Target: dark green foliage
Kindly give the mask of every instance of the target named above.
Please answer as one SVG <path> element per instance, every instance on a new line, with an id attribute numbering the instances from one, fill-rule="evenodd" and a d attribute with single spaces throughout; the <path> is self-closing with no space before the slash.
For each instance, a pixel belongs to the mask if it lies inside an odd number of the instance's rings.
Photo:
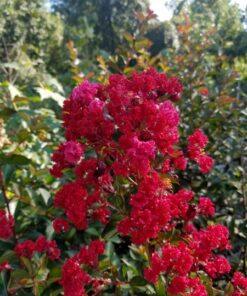
<path id="1" fill-rule="evenodd" d="M 55 51 L 60 48 L 63 37 L 63 25 L 59 16 L 48 13 L 47 9 L 42 1 L 8 0 L 3 0 L 0 4 L 0 49 L 1 63 L 0 74 L 1 80 L 7 79 L 9 82 L 19 84 L 27 83 L 30 87 L 30 83 L 37 83 L 37 81 L 44 80 L 43 74 L 47 73 L 47 67 L 52 72 L 56 72 L 57 63 L 54 63 L 51 67 L 51 63 Z"/>
<path id="2" fill-rule="evenodd" d="M 87 54 L 92 57 L 94 51 L 104 50 L 110 53 L 114 53 L 122 39 L 123 33 L 127 31 L 131 33 L 135 33 L 137 26 L 137 21 L 135 14 L 137 13 L 147 6 L 146 1 L 132 0 L 94 0 L 90 1 L 86 0 L 81 1 L 79 0 L 73 1 L 53 0 L 52 5 L 53 9 L 61 14 L 66 24 L 66 31 L 65 33 L 66 39 L 72 39 L 79 51 L 79 56 L 83 57 Z"/>

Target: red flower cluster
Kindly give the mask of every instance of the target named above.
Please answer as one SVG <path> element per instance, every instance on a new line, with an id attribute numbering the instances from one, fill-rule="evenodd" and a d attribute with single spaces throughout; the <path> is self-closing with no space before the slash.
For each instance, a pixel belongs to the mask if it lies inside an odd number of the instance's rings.
<path id="1" fill-rule="evenodd" d="M 79 262 L 76 261 L 72 258 L 67 260 L 63 266 L 62 273 L 62 277 L 61 284 L 63 287 L 65 296 L 82 296 L 87 295 L 85 291 L 84 286 L 90 284 L 91 280 L 90 276 L 82 269 L 81 268 Z"/>
<path id="2" fill-rule="evenodd" d="M 118 231 L 124 235 L 131 235 L 132 241 L 136 244 L 143 244 L 151 238 L 157 238 L 158 234 L 163 230 L 171 227 L 175 227 L 178 222 L 182 219 L 187 223 L 195 218 L 197 213 L 201 215 L 212 216 L 214 215 L 214 206 L 210 199 L 205 197 L 201 197 L 197 206 L 193 201 L 194 193 L 189 190 L 182 189 L 175 193 L 171 193 L 167 191 L 167 185 L 157 173 L 154 173 L 150 176 L 145 178 L 140 184 L 137 193 L 131 196 L 130 201 L 132 208 L 130 216 L 121 221 L 118 225 Z"/>
<path id="3" fill-rule="evenodd" d="M 235 288 L 235 292 L 234 290 L 233 296 L 243 296 L 247 295 L 247 277 L 246 277 L 240 272 L 235 272 L 232 281 L 233 285 Z"/>
<path id="4" fill-rule="evenodd" d="M 82 230 L 86 229 L 88 223 L 88 219 L 90 215 L 94 220 L 100 220 L 103 224 L 108 221 L 109 211 L 107 208 L 107 203 L 100 198 L 100 193 L 97 191 L 90 195 L 83 185 L 82 186 L 79 181 L 65 184 L 60 190 L 56 193 L 54 201 L 55 206 L 64 209 L 64 210 L 69 221 L 75 225 L 77 229 Z"/>
<path id="5" fill-rule="evenodd" d="M 206 146 L 208 142 L 208 138 L 207 137 L 201 130 L 197 129 L 188 139 L 188 150 L 189 156 L 192 160 L 196 161 L 199 166 L 202 173 L 207 173 L 211 170 L 214 163 L 213 159 L 205 153 L 204 149 Z"/>
<path id="6" fill-rule="evenodd" d="M 159 151 L 165 154 L 174 154 L 173 145 L 177 143 L 179 136 L 178 131 L 179 115 L 177 110 L 169 100 L 163 100 L 167 98 L 178 99 L 182 89 L 181 84 L 174 78 L 168 78 L 152 69 L 141 74 L 136 73 L 129 79 L 124 76 L 118 75 L 110 76 L 109 85 L 104 86 L 97 84 L 92 84 L 86 81 L 74 89 L 69 99 L 65 101 L 63 115 L 67 140 L 66 144 L 61 144 L 53 156 L 54 165 L 51 171 L 54 176 L 60 177 L 65 168 L 73 167 L 77 178 L 76 182 L 66 184 L 63 188 L 58 191 L 55 197 L 55 206 L 63 208 L 68 219 L 79 229 L 86 229 L 89 217 L 107 223 L 110 213 L 106 198 L 108 194 L 114 191 L 113 187 L 114 177 L 120 175 L 126 177 L 133 175 L 144 177 L 152 172 L 152 162 Z M 176 157 L 172 157 L 174 161 L 174 167 L 184 169 L 186 165 L 186 160 L 180 152 Z M 161 216 L 160 227 L 167 218 Z M 160 205 L 156 205 L 157 211 Z"/>
<path id="7" fill-rule="evenodd" d="M 197 257 L 201 260 L 207 260 L 209 257 L 212 251 L 217 249 L 221 251 L 226 250 L 230 250 L 231 246 L 229 242 L 229 232 L 227 228 L 225 226 L 221 225 L 211 225 L 213 226 L 209 226 L 205 229 L 202 229 L 198 231 L 193 231 L 191 235 L 190 233 L 191 241 L 190 245 L 194 250 L 194 252 L 196 256 Z"/>
<path id="8" fill-rule="evenodd" d="M 38 238 L 35 242 L 31 240 L 27 240 L 23 242 L 16 245 L 15 250 L 16 254 L 20 257 L 25 257 L 31 259 L 33 256 L 35 252 L 42 253 L 46 253 L 49 259 L 53 261 L 59 259 L 60 255 L 60 251 L 57 246 L 56 242 L 53 240 L 48 240 L 42 235 L 38 237 Z"/>
<path id="9" fill-rule="evenodd" d="M 98 263 L 98 256 L 104 253 L 105 245 L 102 241 L 98 240 L 95 240 L 91 242 L 89 246 L 83 247 L 82 247 L 80 251 L 76 256 L 75 258 L 82 264 L 85 264 L 91 267 L 97 267 Z"/>
<path id="10" fill-rule="evenodd" d="M 207 197 L 200 197 L 198 206 L 199 212 L 201 215 L 210 216 L 214 216 L 215 212 L 215 208 L 213 202 Z"/>
<path id="11" fill-rule="evenodd" d="M 218 256 L 214 255 L 216 256 L 211 256 L 211 259 L 207 261 L 205 266 L 205 270 L 211 278 L 216 278 L 222 275 L 230 272 L 231 268 L 230 264 L 229 263 L 225 257 L 221 256 Z"/>
<path id="12" fill-rule="evenodd" d="M 189 278 L 185 276 L 177 276 L 172 279 L 172 280 L 168 288 L 169 293 L 173 295 L 181 295 L 196 296 L 207 296 L 208 294 L 205 287 L 204 286 L 198 278 Z"/>
<path id="13" fill-rule="evenodd" d="M 12 216 L 7 214 L 4 210 L 0 209 L 0 239 L 4 239 L 6 240 L 12 237 L 13 233 L 14 219 Z"/>
<path id="14" fill-rule="evenodd" d="M 160 274 L 166 274 L 170 294 L 178 294 L 199 296 L 208 295 L 199 278 L 191 275 L 198 271 L 206 273 L 214 279 L 230 271 L 230 265 L 224 257 L 216 254 L 216 252 L 230 249 L 228 229 L 221 225 L 210 226 L 205 229 L 197 229 L 192 222 L 197 215 L 213 216 L 215 212 L 214 205 L 208 197 L 200 197 L 198 204 L 194 198 L 195 194 L 190 189 L 181 189 L 174 192 L 173 183 L 178 184 L 177 170 L 185 170 L 189 159 L 195 161 L 199 166 L 202 173 L 208 173 L 213 165 L 213 159 L 204 152 L 209 139 L 198 128 L 188 139 L 188 146 L 186 150 L 179 146 L 179 113 L 173 102 L 180 98 L 182 87 L 176 78 L 170 78 L 152 69 L 139 73 L 134 73 L 129 78 L 123 75 L 111 75 L 107 85 L 85 82 L 75 88 L 70 96 L 64 103 L 63 114 L 66 142 L 60 146 L 53 156 L 54 165 L 51 172 L 55 177 L 61 177 L 69 167 L 77 179 L 66 184 L 56 193 L 54 201 L 55 206 L 62 209 L 69 221 L 79 230 L 86 229 L 91 220 L 99 220 L 103 225 L 107 223 L 111 215 L 110 208 L 121 213 L 122 220 L 118 222 L 117 229 L 121 234 L 130 236 L 133 243 L 142 244 L 157 240 L 159 246 L 150 256 L 150 266 L 144 270 L 145 278 L 152 283 L 156 282 Z M 67 296 L 74 295 L 86 295 L 85 285 L 100 286 L 103 282 L 92 278 L 82 267 L 95 268 L 98 263 L 98 256 L 105 250 L 101 241 L 94 241 L 87 247 L 83 247 L 78 254 L 67 260 L 63 267 L 61 283 Z M 54 228 L 56 232 L 66 231 L 68 224 L 59 219 L 54 221 Z M 125 207 L 118 209 L 108 201 L 113 195 L 123 200 Z M 173 232 L 178 234 L 178 240 L 183 242 L 172 241 L 168 234 Z"/>
<path id="15" fill-rule="evenodd" d="M 62 276 L 61 283 L 64 289 L 65 296 L 78 296 L 87 295 L 84 288 L 87 285 L 94 283 L 94 279 L 90 277 L 90 276 L 87 272 L 82 269 L 83 265 L 90 267 L 97 268 L 98 264 L 98 258 L 104 251 L 105 246 L 103 242 L 99 240 L 96 240 L 91 242 L 89 246 L 81 248 L 80 252 L 71 258 L 67 260 L 63 266 L 62 271 Z"/>
<path id="16" fill-rule="evenodd" d="M 58 147 L 57 151 L 53 153 L 52 159 L 55 163 L 51 171 L 52 174 L 57 177 L 61 177 L 62 175 L 62 170 L 66 168 L 74 166 L 80 159 L 82 157 L 83 151 L 83 145 L 75 141 L 67 141 L 66 143 L 62 144 Z"/>
<path id="17" fill-rule="evenodd" d="M 153 253 L 151 257 L 150 267 L 145 269 L 144 274 L 145 278 L 150 282 L 154 283 L 158 280 L 158 276 L 162 273 L 165 273 L 170 279 L 177 278 L 177 281 L 182 281 L 185 288 L 177 293 L 181 293 L 187 288 L 186 283 L 191 283 L 189 277 L 191 272 L 205 271 L 211 278 L 216 278 L 229 272 L 231 268 L 229 263 L 225 257 L 219 255 L 215 255 L 213 251 L 220 250 L 226 250 L 230 248 L 228 237 L 228 230 L 223 226 L 218 225 L 214 226 L 209 226 L 207 229 L 198 231 L 194 230 L 193 234 L 185 234 L 182 238 L 189 243 L 180 243 L 177 245 L 171 245 L 170 243 L 166 243 L 161 249 Z M 175 285 L 172 280 L 171 287 Z M 201 295 L 196 293 L 191 295 Z M 171 288 L 174 292 L 175 287 Z"/>
<path id="18" fill-rule="evenodd" d="M 141 182 L 137 193 L 131 196 L 130 202 L 132 209 L 129 217 L 127 217 L 121 221 L 118 225 L 118 231 L 124 235 L 131 235 L 132 241 L 136 244 L 140 244 L 145 243 L 148 239 L 152 238 L 156 238 L 158 234 L 163 228 L 171 219 L 170 209 L 170 205 L 168 200 L 164 194 L 165 187 L 157 173 L 154 173 L 148 176 Z"/>
<path id="19" fill-rule="evenodd" d="M 75 182 L 71 183 L 69 183 L 63 186 L 56 194 L 54 201 L 54 203 L 56 207 L 60 207 L 64 209 L 67 217 L 78 229 L 85 229 L 87 226 L 86 216 L 87 214 L 87 208 L 88 206 L 87 201 L 88 195 L 86 190 L 79 184 Z"/>
<path id="20" fill-rule="evenodd" d="M 154 252 L 151 257 L 151 267 L 144 270 L 145 278 L 149 281 L 155 283 L 158 279 L 158 277 L 162 271 L 162 273 L 167 273 L 174 274 L 180 276 L 185 276 L 191 269 L 194 261 L 190 251 L 188 247 L 184 243 L 180 243 L 178 246 L 174 246 L 168 243 L 161 249 L 161 257 L 158 252 Z"/>

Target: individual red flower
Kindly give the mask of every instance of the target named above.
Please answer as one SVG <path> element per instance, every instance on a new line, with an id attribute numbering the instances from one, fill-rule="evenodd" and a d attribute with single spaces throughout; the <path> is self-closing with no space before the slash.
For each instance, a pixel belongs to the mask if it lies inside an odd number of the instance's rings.
<path id="1" fill-rule="evenodd" d="M 88 265 L 88 266 L 96 268 L 98 264 L 98 257 L 103 254 L 105 247 L 105 243 L 99 240 L 95 240 L 91 242 L 89 246 L 83 247 L 81 249 L 79 253 L 76 257 L 80 263 L 82 263 Z"/>
<path id="2" fill-rule="evenodd" d="M 178 246 L 166 244 L 161 248 L 162 256 L 157 253 L 153 253 L 151 259 L 150 267 L 144 270 L 144 275 L 147 280 L 154 283 L 156 282 L 160 273 L 168 273 L 176 274 L 182 276 L 187 275 L 190 271 L 194 262 L 194 259 L 190 250 L 184 243 L 180 243 Z"/>
<path id="3" fill-rule="evenodd" d="M 2 261 L 4 262 L 0 263 L 0 272 L 4 271 L 5 270 L 11 270 L 12 268 L 8 262 L 9 261 Z"/>
<path id="4" fill-rule="evenodd" d="M 113 179 L 109 173 L 106 173 L 102 174 L 102 175 L 98 177 L 98 181 L 99 185 L 102 189 L 104 191 L 109 193 L 113 193 L 114 191 L 114 189 L 112 185 L 113 181 Z"/>
<path id="5" fill-rule="evenodd" d="M 178 157 L 173 160 L 175 168 L 181 170 L 185 170 L 187 165 L 187 160 L 184 156 L 180 156 Z"/>
<path id="6" fill-rule="evenodd" d="M 180 294 L 190 296 L 207 296 L 208 294 L 205 287 L 204 286 L 200 281 L 198 278 L 190 278 L 183 276 L 178 276 L 174 278 L 173 279 L 168 288 L 168 290 L 170 294 L 175 296 Z"/>
<path id="7" fill-rule="evenodd" d="M 48 258 L 53 261 L 59 259 L 61 253 L 55 241 L 53 240 L 47 240 L 43 235 L 39 236 L 35 243 L 35 251 L 38 252 L 43 253 L 43 252 L 47 254 Z"/>
<path id="8" fill-rule="evenodd" d="M 73 182 L 65 184 L 65 185 L 56 193 L 54 201 L 55 206 L 63 208 L 67 217 L 77 228 L 81 230 L 86 228 L 87 226 L 87 199 L 88 195 L 86 190 L 78 183 L 74 182 Z"/>
<path id="9" fill-rule="evenodd" d="M 165 159 L 162 165 L 162 167 L 161 172 L 165 174 L 169 172 L 171 167 L 171 160 L 169 159 Z"/>
<path id="10" fill-rule="evenodd" d="M 205 287 L 201 282 L 199 278 L 190 278 L 189 281 L 188 285 L 189 289 L 188 296 L 206 296 L 208 295 L 207 291 Z"/>
<path id="11" fill-rule="evenodd" d="M 207 263 L 206 261 L 205 270 L 208 273 L 211 278 L 216 278 L 220 276 L 230 272 L 231 268 L 231 267 L 228 261 L 225 257 L 221 256 L 212 256 L 210 260 Z"/>
<path id="12" fill-rule="evenodd" d="M 30 240 L 27 240 L 23 242 L 16 245 L 15 250 L 16 254 L 20 257 L 25 257 L 31 259 L 33 256 L 35 252 L 42 253 L 46 253 L 49 259 L 53 261 L 59 259 L 60 255 L 60 251 L 57 246 L 56 242 L 52 240 L 47 240 L 44 235 L 40 235 L 35 242 Z"/>
<path id="13" fill-rule="evenodd" d="M 205 197 L 200 197 L 199 199 L 198 210 L 199 214 L 206 216 L 214 216 L 215 212 L 215 208 L 213 202 L 209 199 L 211 198 Z"/>
<path id="14" fill-rule="evenodd" d="M 10 215 L 9 215 L 4 211 L 6 210 L 0 209 L 0 239 L 2 239 L 6 240 L 12 237 L 13 233 L 14 222 L 14 218 Z"/>
<path id="15" fill-rule="evenodd" d="M 81 144 L 75 141 L 67 141 L 59 146 L 52 156 L 52 161 L 53 159 L 54 164 L 50 171 L 53 176 L 56 177 L 61 177 L 63 169 L 76 165 L 77 163 L 80 159 L 81 158 L 84 151 L 84 146 Z"/>
<path id="16" fill-rule="evenodd" d="M 188 284 L 188 279 L 184 276 L 178 276 L 174 278 L 169 286 L 168 290 L 170 294 L 174 295 L 178 295 L 185 292 Z"/>
<path id="17" fill-rule="evenodd" d="M 164 271 L 164 266 L 162 258 L 160 257 L 158 253 L 154 252 L 151 256 L 151 260 L 150 267 L 145 269 L 144 270 L 144 276 L 146 280 L 154 284 L 156 283 L 160 274 L 160 273 Z"/>
<path id="18" fill-rule="evenodd" d="M 246 277 L 240 272 L 235 272 L 233 276 L 232 282 L 235 287 L 239 287 L 244 289 L 247 290 L 247 277 Z"/>
<path id="19" fill-rule="evenodd" d="M 214 164 L 214 161 L 210 156 L 206 155 L 200 155 L 197 160 L 197 162 L 199 166 L 201 172 L 205 174 L 210 172 Z"/>
<path id="20" fill-rule="evenodd" d="M 18 243 L 15 248 L 15 250 L 16 254 L 20 257 L 32 258 L 35 251 L 35 244 L 34 242 L 30 240 L 27 240 L 21 243 Z"/>
<path id="21" fill-rule="evenodd" d="M 107 224 L 109 220 L 111 212 L 110 211 L 107 207 L 107 205 L 101 205 L 101 206 L 94 210 L 92 215 L 93 219 L 99 221 L 103 224 Z"/>
<path id="22" fill-rule="evenodd" d="M 65 161 L 66 161 L 70 164 L 74 165 L 79 161 L 81 157 L 83 152 L 83 148 L 81 144 L 77 142 L 73 141 L 69 141 L 64 144 L 64 155 Z"/>
<path id="23" fill-rule="evenodd" d="M 245 296 L 247 293 L 247 277 L 246 277 L 240 272 L 235 272 L 233 276 L 232 282 L 235 289 L 233 295 L 234 296 Z"/>
<path id="24" fill-rule="evenodd" d="M 62 273 L 61 284 L 63 287 L 65 296 L 86 296 L 87 294 L 84 287 L 90 283 L 91 279 L 89 275 L 82 269 L 81 269 L 80 265 L 77 261 L 72 258 L 69 258 L 64 264 L 62 268 Z"/>
<path id="25" fill-rule="evenodd" d="M 187 146 L 189 156 L 192 160 L 196 161 L 199 166 L 201 172 L 203 173 L 207 173 L 212 169 L 214 162 L 214 160 L 209 156 L 205 153 L 204 149 L 208 143 L 208 139 L 206 135 L 199 129 L 197 129 L 193 134 L 188 137 L 188 148 Z"/>
<path id="26" fill-rule="evenodd" d="M 53 240 L 49 241 L 47 241 L 46 253 L 49 259 L 52 261 L 59 259 L 60 257 L 61 252 L 59 248 L 57 247 L 57 243 Z"/>
<path id="27" fill-rule="evenodd" d="M 201 229 L 197 231 L 192 232 L 192 237 L 191 235 L 189 246 L 192 251 L 193 249 L 193 255 L 196 259 L 197 257 L 198 262 L 206 262 L 210 259 L 212 255 L 212 251 L 219 250 L 219 251 L 228 250 L 232 247 L 231 246 L 229 242 L 229 231 L 225 226 L 221 225 L 212 225 L 210 226 L 209 226 L 205 229 Z"/>
<path id="28" fill-rule="evenodd" d="M 40 235 L 35 242 L 35 251 L 41 253 L 46 251 L 47 247 L 47 240 L 45 236 L 44 235 Z"/>
<path id="29" fill-rule="evenodd" d="M 196 129 L 193 134 L 188 137 L 188 141 L 191 148 L 197 149 L 201 149 L 205 148 L 208 143 L 208 138 L 200 129 Z M 190 151 L 193 152 L 193 151 L 194 150 Z M 192 155 L 193 157 L 193 154 Z"/>
<path id="30" fill-rule="evenodd" d="M 54 229 L 57 234 L 61 234 L 59 233 L 64 232 L 68 231 L 69 227 L 69 223 L 64 219 L 60 218 L 56 218 L 53 222 L 52 224 Z"/>

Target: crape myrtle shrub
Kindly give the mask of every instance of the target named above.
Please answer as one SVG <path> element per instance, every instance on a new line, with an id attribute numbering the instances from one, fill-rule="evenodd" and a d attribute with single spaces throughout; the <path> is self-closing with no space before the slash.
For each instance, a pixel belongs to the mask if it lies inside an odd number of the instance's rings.
<path id="1" fill-rule="evenodd" d="M 210 174 L 198 174 L 196 166 L 190 166 L 188 170 L 179 172 L 180 184 L 184 182 L 189 183 L 192 190 L 203 196 L 209 194 L 216 207 L 216 214 L 213 218 L 215 222 L 222 223 L 229 228 L 232 247 L 229 258 L 235 269 L 239 269 L 246 273 L 246 243 L 246 204 L 244 196 L 246 191 L 245 156 L 245 119 L 246 73 L 242 70 L 245 63 L 241 57 L 235 58 L 225 54 L 225 50 L 229 43 L 229 30 L 222 32 L 229 25 L 222 25 L 227 23 L 232 24 L 231 29 L 236 30 L 231 36 L 237 35 L 237 31 L 243 29 L 239 22 L 240 18 L 233 15 L 237 11 L 224 1 L 193 1 L 193 9 L 185 6 L 179 14 L 175 14 L 170 23 L 164 23 L 166 37 L 171 37 L 174 43 L 164 49 L 159 54 L 154 56 L 150 55 L 150 40 L 145 38 L 151 24 L 156 23 L 151 14 L 141 14 L 139 34 L 125 34 L 126 44 L 119 47 L 118 54 L 108 57 L 99 57 L 100 79 L 105 82 L 110 73 L 123 73 L 128 75 L 134 71 L 141 71 L 151 65 L 161 71 L 166 72 L 168 76 L 174 76 L 179 77 L 183 84 L 183 99 L 176 102 L 180 110 L 180 141 L 186 141 L 187 137 L 199 126 L 209 138 L 207 150 L 215 160 L 214 168 Z M 205 18 L 205 9 L 211 16 Z M 159 29 L 155 27 L 155 33 Z M 236 50 L 239 46 L 233 46 Z"/>
<path id="2" fill-rule="evenodd" d="M 17 240 L 14 250 L 23 268 L 33 268 L 38 255 L 44 257 L 48 275 L 50 267 L 58 266 L 57 277 L 43 282 L 41 278 L 33 289 L 35 295 L 53 295 L 51 291 L 61 285 L 63 293 L 68 296 L 95 295 L 223 295 L 245 296 L 247 292 L 247 279 L 239 272 L 233 271 L 226 257 L 231 248 L 228 229 L 220 224 L 215 224 L 210 220 L 216 211 L 210 197 L 197 195 L 178 177 L 181 171 L 187 170 L 187 164 L 198 167 L 198 173 L 207 174 L 212 169 L 214 161 L 205 150 L 208 140 L 207 136 L 198 128 L 187 138 L 186 143 L 180 143 L 179 134 L 179 112 L 175 104 L 181 98 L 182 86 L 176 77 L 169 78 L 164 74 L 150 69 L 140 73 L 134 73 L 129 77 L 119 74 L 111 75 L 107 84 L 91 83 L 86 80 L 75 88 L 68 99 L 64 102 L 63 113 L 63 122 L 66 140 L 57 148 L 52 157 L 54 164 L 51 170 L 53 176 L 60 179 L 63 184 L 54 197 L 55 217 L 51 217 L 55 235 L 52 241 L 41 235 L 35 240 Z M 2 210 L 0 214 L 0 237 L 6 240 L 16 238 L 13 219 L 9 212 Z M 14 267 L 7 261 L 1 263 L 1 270 L 14 273 Z M 50 284 L 49 290 L 44 289 Z"/>

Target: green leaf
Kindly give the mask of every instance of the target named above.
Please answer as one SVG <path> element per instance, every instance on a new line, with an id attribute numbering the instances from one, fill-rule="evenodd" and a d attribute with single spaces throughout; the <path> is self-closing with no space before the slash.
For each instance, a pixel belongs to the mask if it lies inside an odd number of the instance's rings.
<path id="1" fill-rule="evenodd" d="M 99 237 L 100 235 L 100 234 L 97 230 L 97 229 L 93 227 L 89 227 L 85 232 L 88 234 L 92 235 L 93 236 Z"/>
<path id="2" fill-rule="evenodd" d="M 34 271 L 33 270 L 32 263 L 29 259 L 25 257 L 21 257 L 21 260 L 23 264 L 26 268 L 27 269 L 30 276 L 33 276 Z"/>
<path id="3" fill-rule="evenodd" d="M 14 165 L 6 164 L 8 165 L 4 165 L 2 168 L 3 173 L 4 177 L 5 184 L 8 185 L 15 170 L 16 169 Z"/>
<path id="4" fill-rule="evenodd" d="M 133 37 L 130 33 L 126 32 L 123 34 L 123 36 L 129 43 L 133 42 L 134 38 Z"/>
<path id="5" fill-rule="evenodd" d="M 18 70 L 20 69 L 20 65 L 18 63 L 14 62 L 10 62 L 8 63 L 1 63 L 0 66 L 7 68 Z"/>
<path id="6" fill-rule="evenodd" d="M 205 286 L 208 294 L 208 296 L 214 296 L 214 293 L 212 285 L 212 281 L 206 274 L 202 273 L 200 274 L 200 278 L 202 282 Z"/>
<path id="7" fill-rule="evenodd" d="M 106 258 L 102 260 L 99 262 L 99 270 L 102 271 L 100 272 L 105 271 L 110 268 L 111 264 L 108 258 Z"/>
<path id="8" fill-rule="evenodd" d="M 43 268 L 39 269 L 39 270 L 36 276 L 36 280 L 41 282 L 46 281 L 47 278 L 49 274 L 49 269 L 47 268 Z"/>
<path id="9" fill-rule="evenodd" d="M 135 277 L 131 279 L 130 284 L 133 286 L 144 286 L 148 283 L 147 282 L 143 277 L 139 276 L 135 276 Z"/>
<path id="10" fill-rule="evenodd" d="M 18 262 L 18 259 L 15 252 L 11 250 L 8 250 L 2 254 L 0 258 L 0 263 L 1 263 L 5 261 L 7 261 L 11 264 L 12 263 Z"/>
<path id="11" fill-rule="evenodd" d="M 225 290 L 225 295 L 228 296 L 232 295 L 234 291 L 234 288 L 232 284 L 230 283 L 232 282 L 229 282 L 226 287 Z"/>
<path id="12" fill-rule="evenodd" d="M 50 270 L 50 274 L 49 277 L 52 278 L 60 278 L 61 276 L 61 268 L 57 267 L 55 267 Z"/>
<path id="13" fill-rule="evenodd" d="M 11 272 L 11 274 L 8 286 L 8 290 L 15 290 L 21 288 L 21 287 L 30 286 L 30 279 L 29 275 L 26 270 L 20 269 L 15 269 L 15 270 Z"/>
<path id="14" fill-rule="evenodd" d="M 31 163 L 31 160 L 26 157 L 22 155 L 16 154 L 9 155 L 5 155 L 1 153 L 0 156 L 0 165 L 12 164 L 13 165 L 26 165 Z"/>
<path id="15" fill-rule="evenodd" d="M 145 49 L 149 48 L 151 45 L 152 44 L 150 40 L 148 39 L 141 39 L 143 40 L 139 40 L 135 42 L 135 46 L 136 50 L 140 50 L 144 48 Z"/>
<path id="16" fill-rule="evenodd" d="M 12 116 L 12 115 L 16 113 L 16 110 L 15 110 L 11 108 L 3 108 L 0 112 L 0 118 L 7 119 Z"/>
<path id="17" fill-rule="evenodd" d="M 1 271 L 0 284 L 0 296 L 8 296 L 7 287 L 7 283 L 5 274 L 2 272 Z"/>
<path id="18" fill-rule="evenodd" d="M 36 90 L 39 94 L 41 97 L 43 99 L 41 100 L 50 98 L 56 101 L 59 105 L 59 106 L 63 106 L 63 103 L 65 99 L 63 96 L 58 93 L 53 92 L 50 90 L 46 88 L 38 87 L 37 86 Z"/>
<path id="19" fill-rule="evenodd" d="M 162 277 L 160 277 L 158 281 L 155 285 L 155 289 L 156 293 L 157 296 L 165 296 L 167 295 L 165 285 L 162 279 Z"/>
<path id="20" fill-rule="evenodd" d="M 50 196 L 51 196 L 49 191 L 48 191 L 43 188 L 39 188 L 38 191 L 42 197 L 44 201 L 44 202 L 47 206 Z"/>
<path id="21" fill-rule="evenodd" d="M 10 95 L 13 100 L 16 96 L 20 96 L 18 97 L 22 96 L 22 93 L 17 89 L 19 88 L 16 88 L 13 84 L 9 83 L 8 82 L 8 87 L 10 94 Z"/>

